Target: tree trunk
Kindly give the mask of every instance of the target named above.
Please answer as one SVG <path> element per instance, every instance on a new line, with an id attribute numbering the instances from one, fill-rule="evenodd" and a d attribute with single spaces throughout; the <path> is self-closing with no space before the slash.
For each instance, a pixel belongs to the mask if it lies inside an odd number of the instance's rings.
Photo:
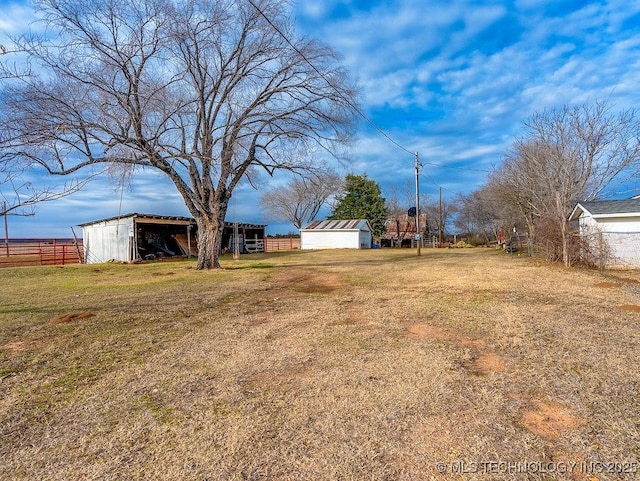
<path id="1" fill-rule="evenodd" d="M 528 255 L 533 258 L 535 254 L 535 248 L 534 250 L 535 242 L 535 224 L 531 221 L 527 220 L 527 243 Z"/>
<path id="2" fill-rule="evenodd" d="M 571 264 L 570 259 L 570 253 L 568 225 L 568 222 L 564 217 L 561 222 L 562 245 L 563 261 L 564 265 L 568 267 Z"/>
<path id="3" fill-rule="evenodd" d="M 560 192 L 556 192 L 556 212 L 560 222 L 561 235 L 562 243 L 562 254 L 563 262 L 565 266 L 570 266 L 569 244 L 568 229 L 568 222 L 566 213 Z"/>
<path id="4" fill-rule="evenodd" d="M 217 262 L 217 254 L 215 254 L 214 243 L 215 245 L 214 239 L 216 230 L 210 220 L 203 216 L 196 219 L 197 229 L 198 258 L 197 267 L 198 270 L 205 269 L 209 269 L 215 266 L 215 262 Z"/>
<path id="5" fill-rule="evenodd" d="M 197 270 L 216 268 L 221 268 L 219 261 L 219 256 L 222 250 L 222 241 L 228 200 L 216 203 L 216 207 L 210 215 L 201 215 L 196 217 L 196 222 L 198 229 L 198 260 L 196 268 Z"/>

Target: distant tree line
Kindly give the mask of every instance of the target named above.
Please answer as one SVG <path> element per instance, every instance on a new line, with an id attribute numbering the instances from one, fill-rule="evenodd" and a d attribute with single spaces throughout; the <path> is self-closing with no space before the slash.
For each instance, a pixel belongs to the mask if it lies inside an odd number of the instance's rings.
<path id="1" fill-rule="evenodd" d="M 490 172 L 485 183 L 476 191 L 446 201 L 439 199 L 435 202 L 423 195 L 420 201 L 420 235 L 427 240 L 433 236 L 442 239 L 452 229 L 476 245 L 502 241 L 507 243 L 515 237 L 525 240 L 517 245 L 524 245 L 529 255 L 541 255 L 552 261 L 562 261 L 566 266 L 572 263 L 578 250 L 568 222 L 568 217 L 576 202 L 598 199 L 637 176 L 640 169 L 640 120 L 635 109 L 615 111 L 608 103 L 598 101 L 575 106 L 566 106 L 535 113 L 525 121 L 522 135 L 516 138 L 499 165 Z M 286 189 L 275 189 L 265 194 L 266 205 L 275 204 L 277 198 L 298 199 L 295 208 L 289 207 L 289 212 L 267 207 L 273 214 L 292 222 L 298 227 L 313 220 L 326 201 L 331 205 L 330 219 L 368 218 L 377 237 L 385 235 L 393 245 L 400 246 L 415 235 L 415 218 L 409 217 L 407 211 L 415 202 L 413 187 L 408 184 L 403 193 L 393 187 L 388 199 L 383 198 L 378 184 L 365 175 L 348 174 L 343 181 L 333 172 L 324 179 L 294 180 Z"/>
<path id="2" fill-rule="evenodd" d="M 566 266 L 571 264 L 577 251 L 567 218 L 576 202 L 597 199 L 623 185 L 638 174 L 640 166 L 640 122 L 636 109 L 616 111 L 607 103 L 597 101 L 577 106 L 566 106 L 533 114 L 524 124 L 524 133 L 516 139 L 500 165 L 491 172 L 485 184 L 479 189 L 456 200 L 457 208 L 456 227 L 460 230 L 488 242 L 499 238 L 501 231 L 507 238 L 515 232 L 524 234 L 529 255 L 542 255 L 553 261 L 562 261 Z"/>

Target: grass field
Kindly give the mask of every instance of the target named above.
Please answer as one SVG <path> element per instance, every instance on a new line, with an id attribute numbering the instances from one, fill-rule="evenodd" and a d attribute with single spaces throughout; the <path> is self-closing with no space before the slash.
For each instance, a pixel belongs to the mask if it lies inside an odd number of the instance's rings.
<path id="1" fill-rule="evenodd" d="M 569 270 L 489 249 L 415 251 L 378 249 L 367 251 L 282 252 L 223 259 L 223 271 L 196 272 L 194 261 L 125 265 L 3 268 L 0 309 L 0 480 L 586 480 L 631 480 L 640 479 L 640 271 L 613 272 L 604 277 L 593 271 Z"/>

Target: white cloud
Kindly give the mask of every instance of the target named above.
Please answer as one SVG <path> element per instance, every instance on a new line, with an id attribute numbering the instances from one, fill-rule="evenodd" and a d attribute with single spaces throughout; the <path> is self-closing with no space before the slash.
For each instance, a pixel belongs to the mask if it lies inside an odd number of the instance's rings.
<path id="1" fill-rule="evenodd" d="M 4 3 L 0 12 L 0 31 L 3 36 L 14 36 L 25 32 L 27 27 L 32 26 L 36 27 L 35 21 L 39 18 L 29 4 L 24 2 L 12 2 L 10 3 Z"/>
<path id="2" fill-rule="evenodd" d="M 640 0 L 605 0 L 598 2 L 550 2 L 546 0 L 518 0 L 514 2 L 480 2 L 469 0 L 401 0 L 361 2 L 330 0 L 319 2 L 298 0 L 296 8 L 300 33 L 318 37 L 344 54 L 345 63 L 362 87 L 364 113 L 410 153 L 403 151 L 363 121 L 353 151 L 353 160 L 343 172 L 366 173 L 386 190 L 395 185 L 401 188 L 413 179 L 413 151 L 417 151 L 425 161 L 465 169 L 488 169 L 498 162 L 522 127 L 522 121 L 534 112 L 547 108 L 608 98 L 620 108 L 636 106 L 640 74 L 640 38 L 637 20 L 640 16 Z M 133 192 L 125 192 L 122 210 L 187 216 L 184 205 L 170 183 L 146 174 L 137 180 Z M 56 209 L 43 205 L 41 210 L 51 219 L 65 211 L 64 225 L 117 214 L 120 198 L 106 186 L 56 203 Z M 439 185 L 456 192 L 468 192 L 482 184 L 486 174 L 472 170 L 461 170 L 426 164 L 422 179 L 424 191 L 434 195 Z M 245 184 L 234 195 L 229 216 L 248 222 L 261 222 L 258 193 Z M 27 9 L 5 10 L 0 16 L 1 29 L 19 31 L 19 25 L 29 21 Z M 282 185 L 287 176 L 276 176 L 264 185 Z M 338 8 L 342 16 L 331 17 Z"/>

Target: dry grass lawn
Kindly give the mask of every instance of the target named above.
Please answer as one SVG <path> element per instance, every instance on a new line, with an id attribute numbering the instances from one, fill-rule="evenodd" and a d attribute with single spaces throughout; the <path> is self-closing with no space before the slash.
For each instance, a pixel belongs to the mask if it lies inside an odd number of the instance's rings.
<path id="1" fill-rule="evenodd" d="M 146 264 L 19 268 L 1 270 L 0 311 L 0 479 L 5 480 L 545 480 L 629 480 L 640 479 L 640 272 L 612 272 L 604 277 L 593 271 L 569 270 L 487 249 L 427 250 L 419 258 L 410 250 L 287 252 L 246 256 L 239 261 L 223 260 L 223 271 L 195 272 L 193 261 Z"/>

